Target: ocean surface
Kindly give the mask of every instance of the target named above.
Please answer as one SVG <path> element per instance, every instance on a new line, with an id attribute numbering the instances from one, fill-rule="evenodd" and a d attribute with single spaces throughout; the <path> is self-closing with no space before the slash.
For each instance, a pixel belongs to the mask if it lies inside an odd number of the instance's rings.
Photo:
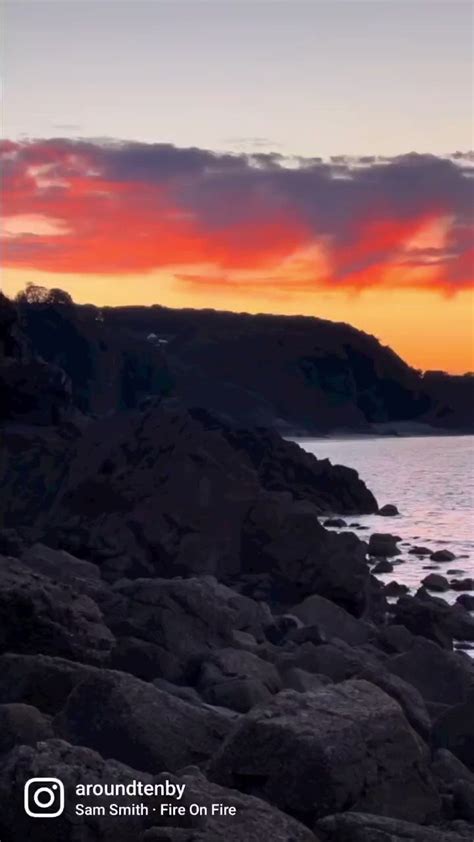
<path id="1" fill-rule="evenodd" d="M 392 573 L 380 575 L 379 580 L 386 582 L 395 580 L 406 585 L 414 592 L 428 573 L 437 571 L 448 579 L 474 577 L 474 436 L 433 436 L 404 438 L 388 437 L 356 439 L 297 439 L 299 445 L 320 458 L 329 458 L 333 464 L 340 464 L 355 468 L 374 494 L 380 506 L 389 503 L 396 504 L 401 516 L 392 517 L 368 516 L 343 516 L 347 523 L 356 523 L 369 528 L 365 530 L 352 529 L 362 538 L 374 532 L 388 532 L 401 536 L 401 556 L 389 560 L 397 562 Z M 423 545 L 433 550 L 448 549 L 455 554 L 456 560 L 436 565 L 427 558 L 421 559 L 407 552 L 412 545 Z M 451 602 L 455 601 L 460 592 L 451 590 L 439 595 Z M 425 566 L 436 567 L 432 572 Z"/>

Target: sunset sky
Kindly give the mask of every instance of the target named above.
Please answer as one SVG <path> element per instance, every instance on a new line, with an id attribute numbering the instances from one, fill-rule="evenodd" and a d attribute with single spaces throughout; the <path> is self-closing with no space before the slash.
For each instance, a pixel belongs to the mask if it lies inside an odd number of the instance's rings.
<path id="1" fill-rule="evenodd" d="M 185 2 L 88 0 L 17 0 L 4 3 L 4 56 L 2 289 L 12 295 L 30 281 L 69 290 L 77 301 L 104 304 L 144 303 L 314 315 L 351 323 L 377 336 L 415 366 L 461 372 L 474 369 L 473 229 L 472 78 L 472 3 L 431 0 L 290 0 L 230 0 Z"/>

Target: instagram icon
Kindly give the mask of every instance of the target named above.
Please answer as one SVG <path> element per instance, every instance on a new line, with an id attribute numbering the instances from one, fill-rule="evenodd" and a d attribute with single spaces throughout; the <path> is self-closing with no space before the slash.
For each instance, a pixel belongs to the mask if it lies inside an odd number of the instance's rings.
<path id="1" fill-rule="evenodd" d="M 26 782 L 24 790 L 24 804 L 25 812 L 30 816 L 34 818 L 54 818 L 60 816 L 64 810 L 65 798 L 64 785 L 58 778 L 31 778 Z"/>

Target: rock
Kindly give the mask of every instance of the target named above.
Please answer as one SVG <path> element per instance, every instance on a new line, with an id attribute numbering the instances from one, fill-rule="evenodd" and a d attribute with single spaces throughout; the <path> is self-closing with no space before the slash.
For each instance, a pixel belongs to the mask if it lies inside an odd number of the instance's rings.
<path id="1" fill-rule="evenodd" d="M 409 588 L 405 585 L 399 583 L 395 581 L 392 581 L 387 584 L 384 589 L 384 595 L 390 598 L 402 596 L 409 592 Z"/>
<path id="2" fill-rule="evenodd" d="M 422 826 L 397 819 L 384 817 L 360 812 L 348 812 L 330 816 L 319 821 L 316 828 L 324 842 L 465 842 L 465 837 L 441 828 Z"/>
<path id="3" fill-rule="evenodd" d="M 474 595 L 466 594 L 461 594 L 456 600 L 456 604 L 460 605 L 469 611 L 474 611 Z"/>
<path id="4" fill-rule="evenodd" d="M 374 575 L 387 573 L 392 572 L 394 568 L 392 564 L 388 560 L 384 559 L 377 563 L 373 569 L 372 572 Z"/>
<path id="5" fill-rule="evenodd" d="M 57 734 L 70 742 L 85 745 L 98 751 L 106 758 L 113 758 L 141 770 L 155 773 L 165 770 L 173 771 L 191 763 L 204 763 L 215 750 L 229 730 L 230 724 L 227 717 L 209 708 L 198 708 L 129 675 L 104 670 L 87 679 L 72 691 L 63 710 L 54 720 Z"/>
<path id="6" fill-rule="evenodd" d="M 379 668 L 379 659 L 373 653 L 369 653 L 360 648 L 353 648 L 341 641 L 334 639 L 332 643 L 315 646 L 308 642 L 298 647 L 296 651 L 283 653 L 276 658 L 276 663 L 279 669 L 284 672 L 290 668 L 297 667 L 316 674 L 324 675 L 337 682 L 346 680 L 358 674 L 365 669 Z"/>
<path id="7" fill-rule="evenodd" d="M 40 543 L 36 543 L 23 553 L 21 561 L 33 571 L 58 581 L 71 582 L 78 580 L 100 580 L 100 571 L 97 565 L 81 560 L 62 550 L 55 550 Z"/>
<path id="8" fill-rule="evenodd" d="M 281 680 L 275 667 L 250 652 L 238 651 L 229 648 L 216 651 L 204 659 L 201 665 L 197 679 L 197 687 L 202 696 L 209 704 L 229 708 L 236 711 L 244 713 L 250 710 L 255 704 L 268 701 L 272 695 L 281 689 Z"/>
<path id="9" fill-rule="evenodd" d="M 159 645 L 154 644 L 148 641 L 132 637 L 120 637 L 117 641 L 116 645 L 111 652 L 108 665 L 111 669 L 129 673 L 145 681 L 152 681 L 158 678 L 164 678 L 169 681 L 181 681 L 184 677 L 183 663 L 170 651 Z"/>
<path id="10" fill-rule="evenodd" d="M 382 627 L 377 629 L 377 635 L 378 645 L 387 652 L 392 653 L 399 653 L 407 651 L 412 647 L 414 640 L 414 636 L 405 626 L 393 624 L 388 626 Z"/>
<path id="11" fill-rule="evenodd" d="M 34 707 L 23 704 L 0 704 L 0 755 L 5 754 L 17 745 L 34 745 L 38 742 L 52 738 L 53 734 L 50 718 L 41 713 Z"/>
<path id="12" fill-rule="evenodd" d="M 210 782 L 196 769 L 185 770 L 178 776 L 166 774 L 156 778 L 157 783 L 168 780 L 175 785 L 186 786 L 181 802 L 188 808 L 191 803 L 207 808 L 207 815 L 195 817 L 164 816 L 161 820 L 155 817 L 156 825 L 161 824 L 145 832 L 141 842 L 215 842 L 257 842 L 266 839 L 276 842 L 318 842 L 318 838 L 304 825 L 262 800 L 235 790 L 227 789 Z M 213 805 L 222 805 L 223 810 L 234 809 L 236 815 L 222 814 L 217 810 L 213 811 Z"/>
<path id="13" fill-rule="evenodd" d="M 397 542 L 401 539 L 400 538 L 389 533 L 374 533 L 370 536 L 368 548 L 368 553 L 370 556 L 381 557 L 389 557 L 398 555 L 400 551 L 397 546 Z"/>
<path id="14" fill-rule="evenodd" d="M 448 749 L 466 766 L 472 771 L 474 770 L 474 688 L 464 701 L 453 707 L 437 719 L 433 727 L 433 743 L 436 747 Z"/>
<path id="15" fill-rule="evenodd" d="M 283 675 L 283 681 L 285 688 L 295 690 L 298 692 L 305 693 L 309 691 L 313 691 L 332 683 L 332 680 L 327 676 L 320 674 L 311 673 L 297 667 L 286 669 Z"/>
<path id="16" fill-rule="evenodd" d="M 3 757 L 0 766 L 0 824 L 1 838 L 7 842 L 30 839 L 36 842 L 67 842 L 71 840 L 106 842 L 128 842 L 139 839 L 149 820 L 141 816 L 77 816 L 75 807 L 78 802 L 90 806 L 104 806 L 107 812 L 112 801 L 122 807 L 131 804 L 131 796 L 101 797 L 80 797 L 75 794 L 76 784 L 105 785 L 128 785 L 134 780 L 147 784 L 152 784 L 152 777 L 111 760 L 105 761 L 95 752 L 83 747 L 72 746 L 56 738 L 38 743 L 35 747 L 24 745 L 17 747 Z M 23 790 L 26 780 L 37 778 L 58 778 L 65 786 L 65 808 L 63 814 L 50 821 L 28 817 L 23 806 Z M 144 797 L 139 800 L 151 807 L 160 803 L 158 798 L 148 799 Z"/>
<path id="17" fill-rule="evenodd" d="M 347 526 L 347 522 L 341 518 L 328 518 L 323 522 L 323 526 L 327 527 L 331 527 L 342 528 Z"/>
<path id="18" fill-rule="evenodd" d="M 443 600 L 433 597 L 425 591 L 420 590 L 415 596 L 403 596 L 393 607 L 394 618 L 396 622 L 405 626 L 414 634 L 430 639 L 447 649 L 451 649 L 453 638 L 469 640 L 474 638 L 474 619 L 459 606 L 450 606 Z"/>
<path id="19" fill-rule="evenodd" d="M 258 474 L 261 485 L 266 491 L 290 492 L 295 499 L 309 501 L 323 514 L 332 512 L 364 514 L 376 513 L 377 509 L 377 502 L 354 469 L 339 465 L 332 465 L 328 459 L 320 459 L 305 450 L 297 443 L 283 438 L 275 431 L 251 425 L 249 429 L 240 429 L 225 423 L 219 418 L 203 409 L 192 409 L 190 414 L 208 430 L 219 431 L 224 437 L 231 447 L 247 457 Z"/>
<path id="20" fill-rule="evenodd" d="M 439 550 L 431 553 L 430 559 L 437 562 L 446 562 L 454 560 L 457 557 L 451 551 L 444 549 L 443 550 Z"/>
<path id="21" fill-rule="evenodd" d="M 2 528 L 4 529 L 0 529 L 0 555 L 20 557 L 24 548 L 24 543 L 18 532 L 14 529 Z"/>
<path id="22" fill-rule="evenodd" d="M 456 783 L 453 789 L 453 807 L 456 817 L 470 823 L 474 828 L 474 783 L 463 780 Z"/>
<path id="23" fill-rule="evenodd" d="M 418 690 L 426 701 L 443 703 L 449 705 L 454 705 L 464 701 L 469 691 L 474 685 L 474 665 L 469 658 L 444 650 L 431 641 L 417 638 L 410 650 L 389 659 L 384 665 L 389 671 L 398 675 Z"/>
<path id="24" fill-rule="evenodd" d="M 474 590 L 474 579 L 470 578 L 463 579 L 454 579 L 450 581 L 449 585 L 451 589 L 459 591 L 470 591 Z"/>
<path id="25" fill-rule="evenodd" d="M 423 698 L 417 689 L 398 676 L 383 669 L 366 668 L 356 677 L 365 680 L 377 686 L 399 703 L 408 721 L 414 730 L 418 732 L 426 741 L 429 737 L 431 730 L 431 720 Z"/>
<path id="26" fill-rule="evenodd" d="M 119 643 L 111 664 L 135 673 L 133 665 L 136 656 L 137 670 L 139 663 L 142 678 L 161 677 L 171 681 L 186 681 L 189 669 L 193 670 L 196 659 L 214 649 L 221 649 L 235 644 L 233 634 L 235 630 L 250 632 L 258 641 L 265 638 L 264 630 L 272 618 L 269 608 L 220 584 L 212 576 L 188 579 L 138 579 L 131 582 L 118 583 L 114 588 L 116 600 L 105 618 L 116 635 L 127 638 L 126 647 Z M 149 645 L 141 647 L 130 639 L 146 641 Z"/>
<path id="27" fill-rule="evenodd" d="M 396 506 L 392 504 L 386 504 L 380 508 L 378 512 L 379 515 L 387 517 L 396 516 L 400 514 Z"/>
<path id="28" fill-rule="evenodd" d="M 97 672 L 96 668 L 68 661 L 63 659 L 40 655 L 29 655 L 6 653 L 0 656 L 0 704 L 21 703 L 35 707 L 44 713 L 55 714 L 63 707 L 67 698 L 75 686 Z"/>
<path id="29" fill-rule="evenodd" d="M 281 495 L 267 494 L 252 506 L 244 523 L 242 541 L 242 561 L 244 574 L 258 576 L 265 573 L 269 575 L 268 598 L 286 608 L 313 593 L 317 593 L 341 605 L 354 614 L 361 614 L 365 606 L 365 587 L 369 574 L 365 560 L 365 545 L 354 533 L 348 532 L 337 533 L 326 530 L 319 522 L 315 508 L 309 503 L 302 501 L 295 502 Z"/>
<path id="30" fill-rule="evenodd" d="M 443 592 L 449 589 L 449 584 L 448 580 L 444 577 L 440 575 L 436 574 L 429 574 L 422 580 L 422 584 L 429 590 Z"/>
<path id="31" fill-rule="evenodd" d="M 442 748 L 435 750 L 431 769 L 434 776 L 440 786 L 452 789 L 455 784 L 462 780 L 472 784 L 474 783 L 474 775 L 451 751 Z"/>
<path id="32" fill-rule="evenodd" d="M 13 650 L 19 652 L 48 654 L 91 663 L 100 663 L 105 661 L 114 643 L 114 637 L 104 623 L 102 615 L 96 603 L 86 595 L 76 593 L 64 584 L 56 584 L 51 579 L 33 572 L 15 559 L 0 557 L 0 651 Z"/>
<path id="33" fill-rule="evenodd" d="M 432 551 L 428 548 L 423 546 L 414 545 L 409 551 L 408 549 L 408 554 L 411 554 L 419 556 L 431 555 Z"/>
<path id="34" fill-rule="evenodd" d="M 209 768 L 210 777 L 224 785 L 238 786 L 247 792 L 260 795 L 291 814 L 297 815 L 309 822 L 342 809 L 373 810 L 380 814 L 422 821 L 438 810 L 438 800 L 428 768 L 428 754 L 421 740 L 406 723 L 399 705 L 377 687 L 364 681 L 349 681 L 304 694 L 284 690 L 266 706 L 259 706 L 244 717 L 212 759 Z"/>
<path id="35" fill-rule="evenodd" d="M 361 620 L 356 619 L 338 605 L 314 593 L 302 602 L 291 609 L 291 613 L 297 617 L 306 625 L 316 625 L 326 640 L 336 637 L 353 645 L 363 644 L 368 641 L 371 631 L 370 626 Z"/>

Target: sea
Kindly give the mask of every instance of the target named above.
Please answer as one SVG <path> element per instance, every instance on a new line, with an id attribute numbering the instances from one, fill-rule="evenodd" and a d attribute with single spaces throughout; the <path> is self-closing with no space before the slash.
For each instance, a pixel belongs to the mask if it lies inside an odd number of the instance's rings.
<path id="1" fill-rule="evenodd" d="M 440 573 L 449 580 L 469 577 L 474 579 L 474 436 L 437 436 L 297 439 L 299 445 L 319 458 L 356 469 L 381 506 L 387 503 L 394 503 L 401 514 L 395 517 L 365 516 L 343 516 L 347 524 L 356 523 L 368 528 L 359 530 L 347 526 L 362 538 L 374 532 L 388 532 L 400 536 L 400 556 L 390 560 L 396 562 L 393 572 L 377 576 L 384 583 L 394 580 L 409 587 L 413 594 L 419 587 L 422 579 L 430 572 Z M 457 557 L 454 561 L 435 564 L 427 558 L 422 559 L 407 553 L 412 545 L 421 545 L 433 550 L 448 549 Z M 459 591 L 451 590 L 438 595 L 453 603 L 459 595 Z"/>

